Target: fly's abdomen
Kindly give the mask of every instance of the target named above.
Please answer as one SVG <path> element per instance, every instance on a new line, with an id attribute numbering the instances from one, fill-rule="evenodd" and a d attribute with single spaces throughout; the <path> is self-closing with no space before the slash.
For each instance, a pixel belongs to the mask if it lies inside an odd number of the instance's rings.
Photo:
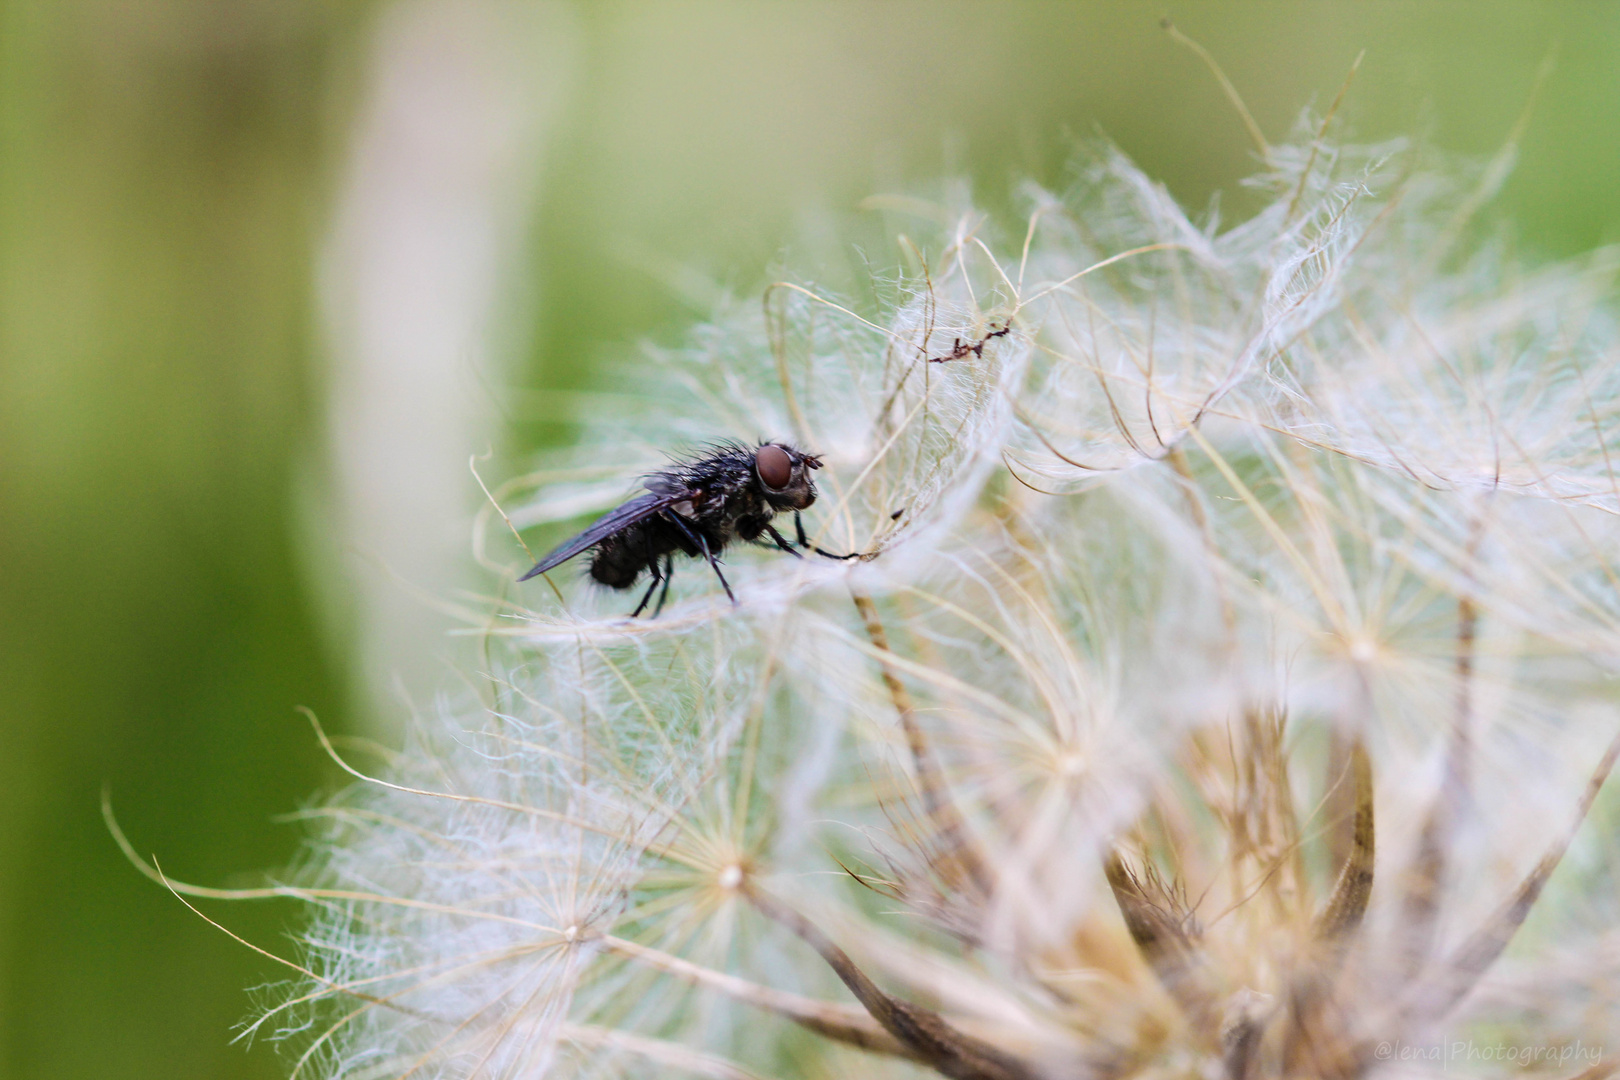
<path id="1" fill-rule="evenodd" d="M 598 582 L 616 589 L 628 589 L 657 556 L 650 550 L 648 534 L 640 529 L 628 529 L 605 540 L 596 549 L 590 565 L 590 576 Z"/>
<path id="2" fill-rule="evenodd" d="M 687 554 L 697 554 L 695 546 L 680 542 L 674 532 L 674 528 L 662 519 L 654 518 L 629 527 L 603 540 L 595 549 L 590 568 L 590 576 L 599 583 L 617 589 L 626 589 L 633 585 L 643 571 L 653 569 L 659 559 L 677 549 L 688 549 Z"/>

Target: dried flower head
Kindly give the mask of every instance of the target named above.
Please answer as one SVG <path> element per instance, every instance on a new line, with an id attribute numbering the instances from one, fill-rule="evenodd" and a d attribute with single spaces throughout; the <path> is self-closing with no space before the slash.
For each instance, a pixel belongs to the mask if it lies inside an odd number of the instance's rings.
<path id="1" fill-rule="evenodd" d="M 734 609 L 702 574 L 687 574 L 661 619 L 625 620 L 566 579 L 502 605 L 479 685 L 420 722 L 393 762 L 317 813 L 323 831 L 291 893 L 317 906 L 295 988 L 251 1025 L 295 1040 L 298 1075 L 337 1077 L 671 1076 L 1254 1077 L 1517 1070 L 1517 1058 L 1436 1059 L 1455 1040 L 1540 1049 L 1533 1067 L 1560 1077 L 1601 1065 L 1603 1035 L 1620 1029 L 1620 939 L 1614 935 L 1613 842 L 1581 825 L 1615 759 L 1620 632 L 1615 451 L 1620 385 L 1611 255 L 1528 272 L 1469 223 L 1500 175 L 1436 164 L 1406 146 L 1336 147 L 1308 127 L 1297 144 L 1266 148 L 1266 208 L 1233 228 L 1191 216 L 1111 147 L 1089 148 L 1068 191 L 1025 190 L 1028 218 L 1006 235 L 971 207 L 892 199 L 874 204 L 906 219 L 899 266 L 862 303 L 783 283 L 721 315 L 633 382 L 656 409 L 625 395 L 602 406 L 584 461 L 615 454 L 608 469 L 567 466 L 527 479 L 539 493 L 510 519 L 528 526 L 607 506 L 658 452 L 714 438 L 788 438 L 826 458 L 811 533 L 869 557 L 849 565 L 740 552 Z M 527 562 L 484 555 L 509 576 Z"/>

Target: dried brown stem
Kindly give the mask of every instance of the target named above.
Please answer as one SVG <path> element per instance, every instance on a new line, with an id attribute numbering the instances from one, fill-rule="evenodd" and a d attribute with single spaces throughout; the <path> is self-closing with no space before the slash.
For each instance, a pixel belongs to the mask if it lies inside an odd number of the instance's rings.
<path id="1" fill-rule="evenodd" d="M 1203 953 L 1196 925 L 1189 919 L 1177 915 L 1164 896 L 1158 901 L 1148 895 L 1149 890 L 1141 879 L 1131 871 L 1117 851 L 1109 851 L 1104 860 L 1105 874 L 1128 930 L 1140 953 L 1170 995 L 1184 1011 L 1198 1030 L 1212 1033 L 1219 1019 L 1210 990 L 1203 978 Z"/>
<path id="2" fill-rule="evenodd" d="M 966 823 L 950 794 L 948 784 L 918 720 L 911 695 L 892 664 L 880 656 L 893 655 L 881 619 L 871 598 L 859 592 L 851 592 L 870 640 L 879 654 L 882 679 L 896 709 L 916 770 L 919 790 L 938 845 L 938 854 L 930 860 L 936 873 L 953 887 L 972 886 L 981 898 L 992 893 L 993 878 L 988 865 L 970 834 Z"/>
<path id="3" fill-rule="evenodd" d="M 1244 1080 L 1249 1074 L 1263 1035 L 1263 1025 L 1245 1018 L 1231 1026 L 1223 1035 L 1223 1071 L 1228 1080 Z"/>
<path id="4" fill-rule="evenodd" d="M 1349 744 L 1350 803 L 1353 807 L 1351 826 L 1339 875 L 1334 887 L 1313 928 L 1313 942 L 1322 948 L 1306 956 L 1304 964 L 1292 975 L 1288 999 L 1288 1025 L 1282 1054 L 1290 1075 L 1312 1075 L 1320 1077 L 1347 1077 L 1355 1075 L 1359 1049 L 1342 1035 L 1347 1021 L 1334 993 L 1334 979 L 1350 941 L 1365 915 L 1374 882 L 1375 840 L 1374 788 L 1370 760 L 1363 741 L 1357 736 Z"/>
<path id="5" fill-rule="evenodd" d="M 1580 797 L 1571 826 L 1553 844 L 1502 907 L 1446 959 L 1443 972 L 1432 981 L 1421 1005 L 1431 1016 L 1442 1016 L 1451 1011 L 1467 994 L 1505 948 L 1531 911 L 1547 881 L 1558 866 L 1620 755 L 1620 735 L 1609 744 Z"/>
<path id="6" fill-rule="evenodd" d="M 900 1000 L 882 990 L 854 964 L 850 957 L 808 918 L 750 885 L 744 888 L 746 896 L 763 915 L 794 933 L 824 959 L 881 1027 L 915 1054 L 917 1059 L 952 1080 L 1038 1080 L 1039 1074 L 1018 1058 L 958 1030 L 935 1011 Z"/>
<path id="7" fill-rule="evenodd" d="M 1474 601 L 1466 595 L 1459 599 L 1455 671 L 1457 686 L 1451 730 L 1440 787 L 1423 821 L 1414 856 L 1404 875 L 1405 893 L 1402 904 L 1400 955 L 1398 960 L 1408 978 L 1415 976 L 1427 962 L 1433 949 L 1450 839 L 1471 787 L 1470 764 L 1472 753 L 1472 697 L 1478 614 Z M 1478 542 L 1470 544 L 1470 556 Z"/>
<path id="8" fill-rule="evenodd" d="M 1359 927 L 1370 899 L 1374 879 L 1375 827 L 1372 770 L 1364 743 L 1358 739 L 1351 746 L 1350 768 L 1354 795 L 1354 817 L 1349 850 L 1332 893 L 1317 921 L 1314 934 L 1319 942 L 1338 945 Z"/>

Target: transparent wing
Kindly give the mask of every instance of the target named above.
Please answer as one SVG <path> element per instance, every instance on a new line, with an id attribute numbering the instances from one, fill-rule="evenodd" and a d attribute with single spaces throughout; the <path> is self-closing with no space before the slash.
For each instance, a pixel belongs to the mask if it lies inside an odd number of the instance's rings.
<path id="1" fill-rule="evenodd" d="M 523 581 L 545 572 L 580 554 L 618 532 L 692 496 L 692 492 L 683 489 L 678 491 L 650 492 L 632 499 L 599 518 L 586 529 L 549 553 L 518 580 Z"/>

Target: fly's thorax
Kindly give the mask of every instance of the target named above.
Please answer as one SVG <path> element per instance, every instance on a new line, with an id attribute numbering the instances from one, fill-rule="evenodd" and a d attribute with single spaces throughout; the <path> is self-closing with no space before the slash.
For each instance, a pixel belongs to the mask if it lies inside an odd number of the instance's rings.
<path id="1" fill-rule="evenodd" d="M 768 521 L 776 511 L 752 482 L 744 482 L 739 484 L 723 498 L 714 499 L 705 505 L 709 512 L 703 520 L 728 540 L 738 533 L 739 523 L 755 519 Z"/>

